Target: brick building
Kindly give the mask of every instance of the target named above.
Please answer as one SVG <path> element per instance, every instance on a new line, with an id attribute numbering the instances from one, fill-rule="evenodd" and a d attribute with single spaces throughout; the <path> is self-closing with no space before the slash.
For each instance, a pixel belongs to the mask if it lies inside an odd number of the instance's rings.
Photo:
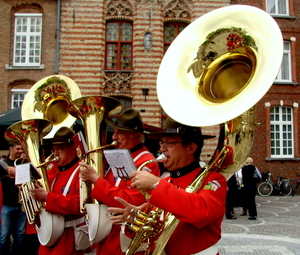
<path id="1" fill-rule="evenodd" d="M 263 1 L 226 0 L 214 1 L 182 0 L 55 0 L 5 0 L 0 2 L 0 22 L 2 30 L 0 59 L 3 67 L 0 71 L 0 88 L 4 92 L 0 104 L 0 113 L 20 105 L 26 91 L 39 80 L 50 75 L 60 74 L 70 77 L 79 85 L 82 95 L 102 95 L 115 97 L 120 100 L 125 108 L 132 107 L 138 110 L 149 127 L 161 127 L 165 116 L 157 97 L 156 88 L 156 80 L 161 61 L 167 48 L 184 27 L 202 15 L 217 8 L 234 4 L 250 4 L 269 12 L 280 26 L 285 44 L 285 66 L 267 94 L 258 102 L 258 126 L 251 155 L 261 171 L 271 171 L 276 176 L 280 174 L 291 178 L 298 169 L 299 158 L 299 118 L 298 105 L 300 100 L 298 83 L 300 66 L 300 52 L 296 50 L 300 40 L 299 28 L 300 4 L 293 0 L 285 0 L 286 7 L 279 6 L 271 0 Z M 203 151 L 204 161 L 208 161 L 214 150 L 216 139 L 209 142 Z M 208 127 L 205 132 L 211 134 L 217 134 L 218 127 Z M 286 116 L 290 121 L 286 124 L 276 118 Z M 30 43 L 24 38 L 32 38 Z"/>

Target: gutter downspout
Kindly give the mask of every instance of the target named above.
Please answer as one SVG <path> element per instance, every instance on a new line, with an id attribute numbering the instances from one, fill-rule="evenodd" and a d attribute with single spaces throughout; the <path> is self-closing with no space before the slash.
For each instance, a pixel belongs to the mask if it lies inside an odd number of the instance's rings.
<path id="1" fill-rule="evenodd" d="M 58 74 L 59 70 L 59 59 L 60 51 L 59 53 L 60 39 L 60 25 L 61 7 L 61 0 L 58 0 L 57 9 L 57 14 L 56 31 L 56 42 L 55 59 L 55 68 L 54 73 Z"/>

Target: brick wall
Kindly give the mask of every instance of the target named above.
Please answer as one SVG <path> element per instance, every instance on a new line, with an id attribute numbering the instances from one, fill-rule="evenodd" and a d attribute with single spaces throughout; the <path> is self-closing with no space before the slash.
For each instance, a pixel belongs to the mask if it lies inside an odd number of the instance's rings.
<path id="1" fill-rule="evenodd" d="M 49 75 L 53 74 L 54 67 L 55 47 L 56 8 L 56 1 L 48 1 L 44 0 L 34 1 L 25 1 L 13 0 L 11 1 L 0 1 L 0 23 L 2 34 L 0 38 L 0 61 L 1 65 L 0 78 L 0 89 L 4 92 L 2 95 L 2 99 L 0 102 L 0 113 L 11 108 L 10 89 L 28 89 L 37 81 Z M 39 12 L 43 14 L 43 31 L 47 31 L 47 33 L 43 33 L 42 42 L 43 46 L 42 57 L 42 64 L 44 64 L 45 68 L 40 70 L 8 69 L 7 70 L 6 65 L 11 66 L 13 61 L 12 54 L 14 29 L 14 12 Z"/>

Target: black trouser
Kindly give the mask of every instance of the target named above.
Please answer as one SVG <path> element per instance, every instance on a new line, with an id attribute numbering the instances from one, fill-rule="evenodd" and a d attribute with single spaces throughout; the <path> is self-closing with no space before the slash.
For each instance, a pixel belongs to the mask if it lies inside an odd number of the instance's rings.
<path id="1" fill-rule="evenodd" d="M 243 193 L 245 196 L 245 207 L 246 205 L 249 213 L 250 218 L 251 217 L 255 217 L 257 216 L 257 212 L 255 199 L 256 195 L 256 185 L 248 184 L 244 186 L 244 193 Z M 244 209 L 244 206 L 243 207 Z"/>
<path id="2" fill-rule="evenodd" d="M 228 189 L 226 197 L 226 217 L 229 218 L 233 215 L 230 214 L 234 211 L 234 207 L 236 196 L 236 189 Z"/>

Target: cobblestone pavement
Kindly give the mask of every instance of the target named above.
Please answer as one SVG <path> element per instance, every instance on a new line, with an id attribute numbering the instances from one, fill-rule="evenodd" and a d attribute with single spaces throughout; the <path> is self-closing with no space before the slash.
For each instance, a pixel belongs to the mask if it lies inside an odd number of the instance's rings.
<path id="1" fill-rule="evenodd" d="M 290 196 L 286 197 L 282 196 L 256 197 L 258 216 L 257 220 L 248 220 L 248 216 L 238 216 L 242 211 L 241 207 L 234 208 L 237 215 L 237 220 L 229 220 L 224 217 L 222 225 L 222 238 L 219 243 L 220 255 L 294 255 L 300 255 L 300 195 L 294 197 Z"/>

